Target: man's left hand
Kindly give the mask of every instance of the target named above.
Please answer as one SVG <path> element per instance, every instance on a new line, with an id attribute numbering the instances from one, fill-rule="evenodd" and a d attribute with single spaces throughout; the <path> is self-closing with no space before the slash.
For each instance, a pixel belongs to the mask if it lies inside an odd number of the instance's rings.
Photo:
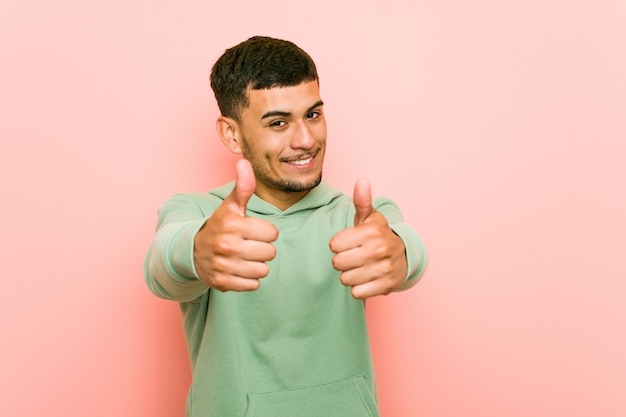
<path id="1" fill-rule="evenodd" d="M 330 241 L 330 248 L 335 254 L 332 261 L 334 268 L 341 272 L 340 279 L 343 285 L 352 287 L 352 297 L 359 299 L 363 299 L 374 296 L 387 294 L 395 290 L 403 284 L 407 273 L 407 264 L 404 245 L 401 239 L 391 230 L 385 217 L 373 208 L 370 183 L 364 179 L 358 179 L 355 185 L 353 200 L 356 210 L 354 222 L 354 227 L 346 229 L 336 234 Z"/>

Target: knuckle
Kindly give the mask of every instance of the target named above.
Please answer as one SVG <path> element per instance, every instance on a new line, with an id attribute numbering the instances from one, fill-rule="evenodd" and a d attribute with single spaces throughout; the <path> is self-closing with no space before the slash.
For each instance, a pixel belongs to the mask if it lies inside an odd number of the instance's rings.
<path id="1" fill-rule="evenodd" d="M 232 244 L 231 239 L 229 239 L 225 236 L 218 236 L 214 242 L 214 249 L 216 253 L 227 255 L 231 255 L 234 253 L 235 249 L 234 245 Z"/>
<path id="2" fill-rule="evenodd" d="M 386 276 L 390 276 L 394 270 L 394 266 L 390 259 L 387 259 L 382 262 L 381 267 L 381 271 L 382 275 Z"/>
<path id="3" fill-rule="evenodd" d="M 380 233 L 378 226 L 375 224 L 368 223 L 363 225 L 363 230 L 366 237 L 371 238 L 379 237 Z"/>
<path id="4" fill-rule="evenodd" d="M 266 277 L 269 273 L 270 270 L 268 265 L 265 263 L 261 263 L 258 269 L 258 276 L 261 277 Z"/>
<path id="5" fill-rule="evenodd" d="M 337 255 L 336 255 L 332 257 L 331 262 L 334 269 L 338 270 L 342 270 L 342 265 Z"/>
<path id="6" fill-rule="evenodd" d="M 276 247 L 272 245 L 270 245 L 270 247 L 268 255 L 268 259 L 271 260 L 275 258 L 277 253 Z"/>
<path id="7" fill-rule="evenodd" d="M 221 272 L 226 270 L 228 266 L 228 262 L 225 258 L 220 256 L 215 256 L 212 261 L 212 265 L 211 270 Z M 215 280 L 222 280 L 221 275 L 222 274 L 218 274 L 214 279 Z"/>
<path id="8" fill-rule="evenodd" d="M 363 293 L 358 289 L 355 287 L 353 287 L 351 291 L 352 297 L 359 300 L 367 298 L 365 293 Z"/>
<path id="9" fill-rule="evenodd" d="M 386 245 L 380 244 L 378 245 L 374 245 L 373 250 L 373 254 L 376 258 L 381 259 L 385 259 L 388 255 L 388 249 Z"/>
<path id="10" fill-rule="evenodd" d="M 215 252 L 221 253 L 228 250 L 229 246 L 228 242 L 226 240 L 223 236 L 220 236 L 216 237 L 213 244 Z"/>
<path id="11" fill-rule="evenodd" d="M 207 283 L 210 287 L 219 291 L 224 292 L 225 288 L 223 283 L 223 279 L 221 275 L 214 275 Z"/>
<path id="12" fill-rule="evenodd" d="M 393 289 L 393 283 L 390 279 L 386 279 L 381 289 L 381 293 L 385 295 L 389 294 Z"/>

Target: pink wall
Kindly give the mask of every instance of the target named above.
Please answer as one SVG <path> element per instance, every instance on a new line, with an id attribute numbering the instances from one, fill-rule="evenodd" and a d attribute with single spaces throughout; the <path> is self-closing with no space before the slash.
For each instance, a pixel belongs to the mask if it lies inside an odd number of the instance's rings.
<path id="1" fill-rule="evenodd" d="M 308 50 L 318 62 L 330 129 L 326 178 L 348 192 L 357 176 L 369 176 L 375 193 L 393 197 L 426 239 L 432 264 L 422 283 L 412 291 L 370 301 L 368 305 L 384 417 L 626 416 L 626 279 L 624 265 L 626 237 L 626 8 L 622 1 L 399 1 L 239 2 L 116 0 L 101 2 L 32 0 L 0 4 L 0 172 L 2 181 L 3 293 L 0 314 L 3 341 L 0 345 L 0 416 L 181 416 L 189 375 L 177 305 L 154 298 L 143 285 L 142 261 L 155 225 L 157 206 L 175 192 L 205 190 L 231 179 L 233 159 L 217 140 L 212 123 L 218 114 L 207 81 L 210 65 L 225 48 L 256 33 L 289 38 Z"/>

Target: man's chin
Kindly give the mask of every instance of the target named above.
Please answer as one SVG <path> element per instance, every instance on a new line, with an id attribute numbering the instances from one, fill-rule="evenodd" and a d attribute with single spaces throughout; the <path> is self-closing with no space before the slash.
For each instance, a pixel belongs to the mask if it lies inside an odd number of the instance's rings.
<path id="1" fill-rule="evenodd" d="M 309 191 L 317 186 L 321 183 L 322 177 L 321 171 L 318 176 L 313 179 L 297 181 L 293 180 L 283 180 L 278 183 L 274 184 L 279 190 L 286 192 L 302 192 Z"/>

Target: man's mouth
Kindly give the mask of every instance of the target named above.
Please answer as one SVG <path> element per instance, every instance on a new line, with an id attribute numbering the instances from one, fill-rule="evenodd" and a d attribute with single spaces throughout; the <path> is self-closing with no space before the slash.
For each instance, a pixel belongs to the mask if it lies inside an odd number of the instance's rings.
<path id="1" fill-rule="evenodd" d="M 313 160 L 313 156 L 309 156 L 308 158 L 304 159 L 295 160 L 290 162 L 291 164 L 298 165 L 305 165 L 309 163 Z"/>
<path id="2" fill-rule="evenodd" d="M 284 159 L 283 162 L 292 165 L 299 167 L 306 167 L 313 163 L 319 151 L 316 151 L 311 153 L 300 155 L 295 156 L 291 158 Z"/>

